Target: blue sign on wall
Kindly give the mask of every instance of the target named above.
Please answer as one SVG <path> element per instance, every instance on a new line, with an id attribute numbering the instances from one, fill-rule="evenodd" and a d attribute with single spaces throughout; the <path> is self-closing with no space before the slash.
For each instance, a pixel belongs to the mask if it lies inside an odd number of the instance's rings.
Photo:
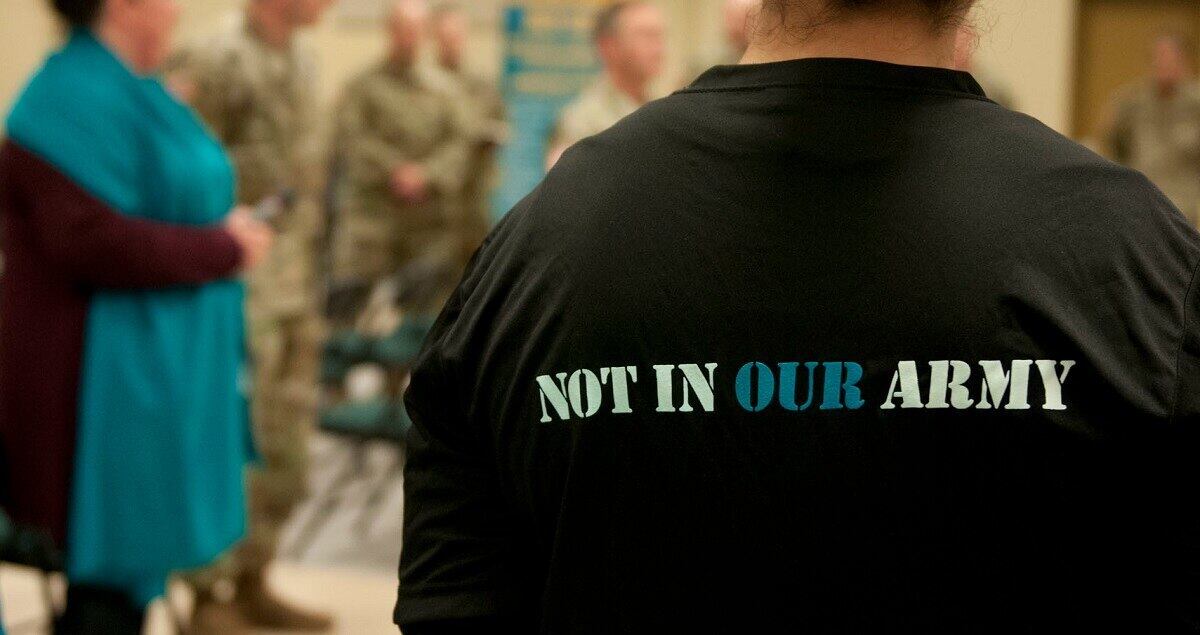
<path id="1" fill-rule="evenodd" d="M 596 4 L 569 0 L 530 3 L 506 8 L 504 16 L 505 44 L 502 88 L 509 112 L 511 135 L 509 143 L 501 152 L 502 183 L 493 197 L 493 216 L 498 220 L 538 185 L 544 176 L 548 141 L 561 110 L 575 98 L 594 78 L 598 69 L 590 37 Z"/>

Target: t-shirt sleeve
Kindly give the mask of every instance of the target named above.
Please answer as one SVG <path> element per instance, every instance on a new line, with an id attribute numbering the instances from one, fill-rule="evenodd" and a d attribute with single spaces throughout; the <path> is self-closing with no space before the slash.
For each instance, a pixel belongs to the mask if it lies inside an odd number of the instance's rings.
<path id="1" fill-rule="evenodd" d="M 504 594 L 512 589 L 507 562 L 513 549 L 507 511 L 498 480 L 499 471 L 488 432 L 484 426 L 472 426 L 467 415 L 470 383 L 462 369 L 471 365 L 464 359 L 461 330 L 469 330 L 462 320 L 465 289 L 460 285 L 435 324 L 414 370 L 404 403 L 414 424 L 409 434 L 404 483 L 405 512 L 398 599 L 393 620 L 403 628 L 418 625 L 427 628 L 440 623 L 504 616 L 509 610 Z"/>
<path id="2" fill-rule="evenodd" d="M 1177 363 L 1176 397 L 1166 438 L 1163 443 L 1161 467 L 1168 471 L 1161 476 L 1165 499 L 1161 505 L 1172 515 L 1162 524 L 1168 545 L 1167 551 L 1161 559 L 1167 569 L 1163 575 L 1167 583 L 1167 593 L 1173 614 L 1193 629 L 1200 621 L 1200 290 L 1194 273 L 1184 306 L 1184 325 Z"/>

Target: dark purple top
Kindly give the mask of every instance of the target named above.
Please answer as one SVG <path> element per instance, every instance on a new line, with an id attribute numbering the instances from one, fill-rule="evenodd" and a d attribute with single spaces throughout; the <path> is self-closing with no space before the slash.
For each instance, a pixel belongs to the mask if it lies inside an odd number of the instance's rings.
<path id="1" fill-rule="evenodd" d="M 220 227 L 201 228 L 172 225 L 124 216 L 93 197 L 46 162 L 9 140 L 0 147 L 0 209 L 5 270 L 0 282 L 0 485 L 0 505 L 19 523 L 48 531 L 61 545 L 65 541 L 74 445 L 79 370 L 86 314 L 92 288 L 154 288 L 203 283 L 232 275 L 242 258 L 235 240 Z"/>

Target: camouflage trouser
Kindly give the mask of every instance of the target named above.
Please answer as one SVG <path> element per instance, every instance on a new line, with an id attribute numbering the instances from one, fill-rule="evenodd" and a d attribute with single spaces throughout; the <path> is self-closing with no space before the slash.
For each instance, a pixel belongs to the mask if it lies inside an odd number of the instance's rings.
<path id="1" fill-rule="evenodd" d="M 247 471 L 249 525 L 246 539 L 213 566 L 184 576 L 201 593 L 210 593 L 221 580 L 234 580 L 260 575 L 274 557 L 280 532 L 296 505 L 307 494 L 308 438 L 315 425 L 318 394 L 317 380 L 320 343 L 323 337 L 321 321 L 313 313 L 251 319 L 250 340 L 254 364 L 253 376 L 252 417 L 256 441 L 261 457 L 260 463 Z"/>

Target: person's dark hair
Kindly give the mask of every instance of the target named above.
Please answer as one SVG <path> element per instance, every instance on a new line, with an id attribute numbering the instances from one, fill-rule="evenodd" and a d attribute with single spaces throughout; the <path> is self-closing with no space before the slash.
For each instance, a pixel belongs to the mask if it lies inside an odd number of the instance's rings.
<path id="1" fill-rule="evenodd" d="M 974 4 L 977 0 L 824 0 L 824 11 L 820 16 L 808 15 L 809 21 L 801 25 L 810 28 L 819 26 L 820 23 L 838 19 L 848 13 L 884 9 L 915 10 L 924 13 L 937 28 L 955 26 L 954 21 Z M 817 0 L 764 0 L 763 4 L 764 12 L 774 14 L 783 19 L 785 24 L 789 24 L 789 10 L 805 5 L 811 5 Z"/>
<path id="2" fill-rule="evenodd" d="M 51 0 L 52 8 L 59 17 L 71 27 L 87 27 L 93 25 L 100 15 L 106 0 Z"/>
<path id="3" fill-rule="evenodd" d="M 596 16 L 593 31 L 593 41 L 597 42 L 614 34 L 618 27 L 620 19 L 626 10 L 645 4 L 644 0 L 623 0 L 612 4 L 602 9 Z"/>

